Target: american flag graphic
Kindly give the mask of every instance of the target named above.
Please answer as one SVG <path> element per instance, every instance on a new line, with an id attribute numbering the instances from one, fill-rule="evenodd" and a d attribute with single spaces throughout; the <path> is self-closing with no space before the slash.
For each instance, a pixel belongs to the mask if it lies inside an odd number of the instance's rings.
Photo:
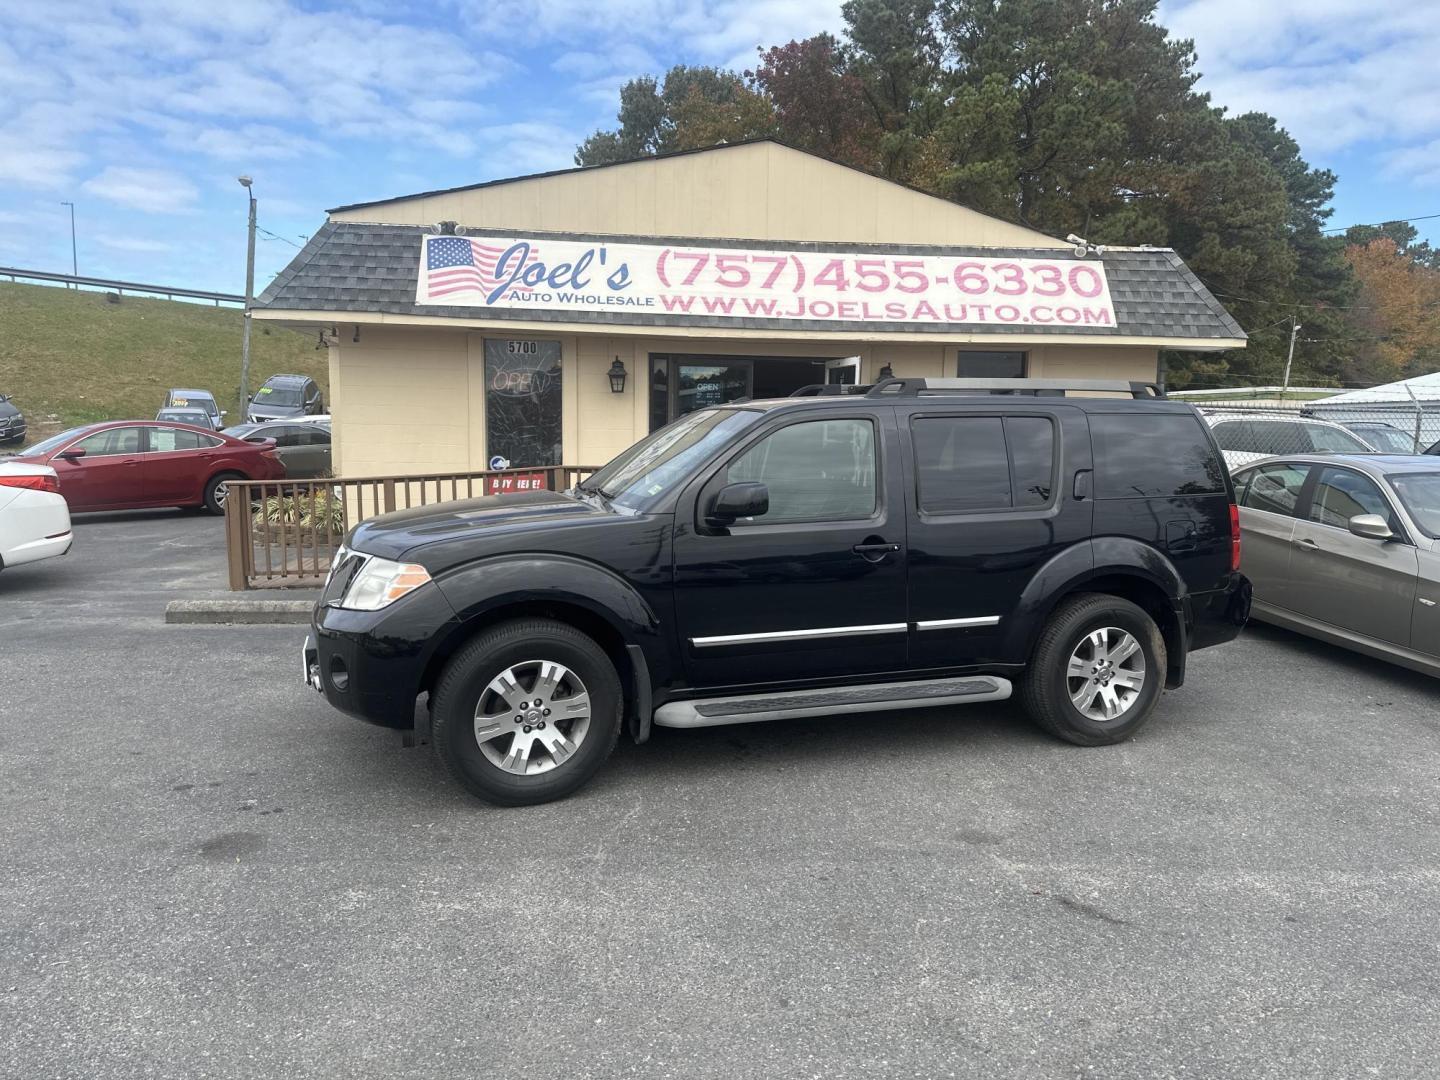
<path id="1" fill-rule="evenodd" d="M 498 287 L 497 262 L 509 247 L 492 246 L 464 237 L 429 238 L 426 245 L 427 299 L 433 299 L 460 292 L 479 291 L 488 295 Z M 538 261 L 539 248 L 531 247 L 524 257 L 523 265 L 527 266 Z M 504 278 L 509 279 L 514 275 L 516 255 L 505 266 Z"/>

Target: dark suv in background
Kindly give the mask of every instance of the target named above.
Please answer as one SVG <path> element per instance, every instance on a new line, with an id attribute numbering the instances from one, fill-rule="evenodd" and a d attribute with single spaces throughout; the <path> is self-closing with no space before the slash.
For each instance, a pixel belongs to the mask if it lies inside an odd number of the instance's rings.
<path id="1" fill-rule="evenodd" d="M 27 423 L 20 409 L 14 405 L 9 395 L 0 394 L 0 445 L 13 445 L 23 442 L 27 434 Z"/>
<path id="2" fill-rule="evenodd" d="M 269 378 L 249 400 L 246 410 L 246 420 L 251 423 L 321 414 L 325 412 L 323 396 L 318 384 L 311 377 L 296 375 L 276 375 Z"/>
<path id="3" fill-rule="evenodd" d="M 903 380 L 879 383 L 866 392 L 735 403 L 693 413 L 644 439 L 569 493 L 527 492 L 428 506 L 375 518 L 354 528 L 336 558 L 304 650 L 306 679 L 336 706 L 374 723 L 413 726 L 417 694 L 428 693 L 430 737 L 453 774 L 476 795 L 500 804 L 535 803 L 571 793 L 602 765 L 626 721 L 637 742 L 658 726 L 689 727 L 1001 700 L 1016 690 L 1027 713 L 1046 730 L 1079 746 L 1114 743 L 1132 736 L 1149 717 L 1163 689 L 1182 685 L 1188 652 L 1235 638 L 1248 613 L 1249 587 L 1239 572 L 1238 518 L 1230 479 L 1211 432 L 1191 405 L 1161 400 L 1150 385 L 1019 380 Z M 1065 395 L 1120 389 L 1127 398 Z"/>

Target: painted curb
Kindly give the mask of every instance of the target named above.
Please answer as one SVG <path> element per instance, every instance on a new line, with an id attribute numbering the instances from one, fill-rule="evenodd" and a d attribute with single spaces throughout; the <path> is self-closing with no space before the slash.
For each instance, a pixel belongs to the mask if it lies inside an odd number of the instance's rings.
<path id="1" fill-rule="evenodd" d="M 171 624 L 199 624 L 222 625 L 247 624 L 305 624 L 310 621 L 314 606 L 314 600 L 289 600 L 227 599 L 223 600 L 174 600 L 167 603 L 164 622 Z"/>

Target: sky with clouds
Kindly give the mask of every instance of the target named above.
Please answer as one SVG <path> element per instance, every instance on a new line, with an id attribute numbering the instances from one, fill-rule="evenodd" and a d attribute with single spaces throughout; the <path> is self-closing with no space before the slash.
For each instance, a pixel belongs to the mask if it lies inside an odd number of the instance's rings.
<path id="1" fill-rule="evenodd" d="M 577 141 L 613 119 L 620 84 L 679 62 L 748 66 L 757 48 L 840 28 L 839 0 L 438 0 L 416 5 L 369 0 L 44 0 L 0 0 L 0 264 L 63 271 L 70 266 L 69 201 L 75 203 L 81 273 L 229 291 L 243 288 L 245 199 L 236 174 L 253 175 L 263 234 L 257 248 L 257 291 L 283 266 L 332 205 L 569 166 Z M 1161 22 L 1197 43 L 1203 89 L 1232 111 L 1270 111 L 1296 136 L 1309 160 L 1340 173 L 1333 225 L 1440 212 L 1440 85 L 1434 74 L 1440 28 L 1431 5 L 1410 0 L 1162 0 Z M 1440 242 L 1440 219 L 1416 225 Z"/>

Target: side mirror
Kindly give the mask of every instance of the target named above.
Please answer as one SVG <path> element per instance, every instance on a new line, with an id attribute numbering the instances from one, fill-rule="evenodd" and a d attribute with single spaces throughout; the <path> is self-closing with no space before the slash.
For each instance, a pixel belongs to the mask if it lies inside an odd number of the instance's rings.
<path id="1" fill-rule="evenodd" d="M 228 415 L 228 412 L 222 409 L 219 413 L 220 418 L 222 419 Z"/>
<path id="2" fill-rule="evenodd" d="M 1361 514 L 1349 518 L 1348 523 L 1349 531 L 1353 534 L 1361 537 L 1383 541 L 1393 539 L 1395 535 L 1384 517 L 1373 514 Z"/>
<path id="3" fill-rule="evenodd" d="M 76 461 L 85 456 L 87 452 L 84 448 L 76 447 L 72 447 L 56 456 L 71 461 Z"/>
<path id="4" fill-rule="evenodd" d="M 247 403 L 253 402 L 255 395 L 247 394 L 245 399 Z"/>
<path id="5" fill-rule="evenodd" d="M 767 484 L 756 482 L 740 482 L 724 486 L 715 495 L 706 514 L 706 523 L 717 526 L 729 526 L 737 519 L 761 516 L 768 512 L 769 501 Z"/>

